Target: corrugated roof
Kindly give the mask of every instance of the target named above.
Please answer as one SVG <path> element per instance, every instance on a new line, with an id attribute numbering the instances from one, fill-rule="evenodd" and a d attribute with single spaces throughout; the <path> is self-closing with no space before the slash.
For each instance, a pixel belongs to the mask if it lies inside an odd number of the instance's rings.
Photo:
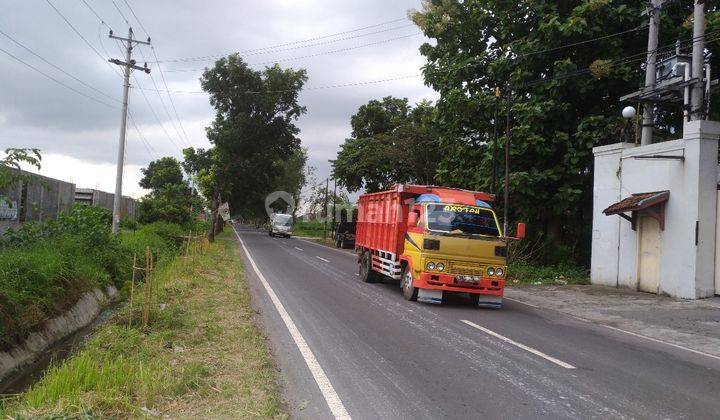
<path id="1" fill-rule="evenodd" d="M 669 191 L 663 191 L 640 193 L 634 194 L 610 206 L 602 212 L 606 215 L 610 215 L 640 210 L 665 202 L 669 199 Z"/>

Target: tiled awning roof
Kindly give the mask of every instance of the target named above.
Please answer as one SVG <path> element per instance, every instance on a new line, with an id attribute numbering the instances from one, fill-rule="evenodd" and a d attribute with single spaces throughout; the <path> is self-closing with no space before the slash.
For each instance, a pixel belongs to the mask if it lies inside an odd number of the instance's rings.
<path id="1" fill-rule="evenodd" d="M 666 202 L 669 198 L 669 191 L 660 191 L 656 192 L 651 192 L 634 194 L 610 206 L 602 212 L 606 215 L 618 214 L 641 210 Z"/>

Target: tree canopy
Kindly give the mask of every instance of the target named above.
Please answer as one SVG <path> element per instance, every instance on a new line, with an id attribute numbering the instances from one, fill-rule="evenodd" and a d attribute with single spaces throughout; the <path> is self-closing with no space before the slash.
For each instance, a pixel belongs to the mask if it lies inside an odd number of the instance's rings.
<path id="1" fill-rule="evenodd" d="M 381 100 L 372 100 L 358 109 L 351 119 L 352 136 L 341 145 L 336 159 L 332 161 L 333 177 L 338 180 L 338 184 L 350 191 L 357 191 L 361 189 L 372 192 L 386 188 L 395 183 L 404 182 L 433 183 L 435 176 L 437 164 L 444 155 L 439 147 L 439 133 L 435 121 L 435 109 L 430 102 L 422 102 L 413 108 L 408 104 L 408 100 L 391 97 L 386 97 Z"/>
<path id="2" fill-rule="evenodd" d="M 238 54 L 219 59 L 212 68 L 206 70 L 201 79 L 201 85 L 210 95 L 210 102 L 216 111 L 215 119 L 206 131 L 213 148 L 210 167 L 205 171 L 205 184 L 213 189 L 210 199 L 230 202 L 231 210 L 260 217 L 264 212 L 264 198 L 279 187 L 298 183 L 289 181 L 290 177 L 285 170 L 278 170 L 281 165 L 304 160 L 295 122 L 307 110 L 298 103 L 298 95 L 307 79 L 305 70 L 282 69 L 277 65 L 260 70 L 251 69 Z"/>

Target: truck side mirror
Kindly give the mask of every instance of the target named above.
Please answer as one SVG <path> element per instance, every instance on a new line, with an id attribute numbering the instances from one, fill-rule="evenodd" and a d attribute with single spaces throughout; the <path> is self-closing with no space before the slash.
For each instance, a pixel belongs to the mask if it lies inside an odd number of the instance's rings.
<path id="1" fill-rule="evenodd" d="M 419 213 L 416 211 L 411 211 L 408 213 L 408 217 L 407 226 L 410 228 L 416 227 L 418 225 L 419 219 Z"/>
<path id="2" fill-rule="evenodd" d="M 526 224 L 521 222 L 517 224 L 517 228 L 516 237 L 518 239 L 522 239 L 525 237 L 526 233 Z"/>

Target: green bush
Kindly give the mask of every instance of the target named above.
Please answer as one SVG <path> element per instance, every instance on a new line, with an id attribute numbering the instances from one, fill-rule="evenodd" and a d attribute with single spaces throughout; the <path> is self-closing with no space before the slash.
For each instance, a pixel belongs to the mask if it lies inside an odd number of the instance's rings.
<path id="1" fill-rule="evenodd" d="M 70 215 L 62 215 L 58 219 L 40 223 L 27 223 L 18 229 L 7 232 L 0 255 L 0 351 L 9 348 L 23 339 L 46 320 L 74 305 L 82 294 L 96 287 L 114 285 L 119 288 L 130 278 L 132 256 L 135 252 L 143 260 L 146 247 L 150 246 L 156 257 L 157 265 L 176 254 L 182 241 L 181 236 L 188 233 L 183 227 L 170 223 L 158 222 L 141 226 L 136 230 L 123 230 L 119 236 L 113 236 L 110 232 L 111 214 L 103 208 L 84 206 L 76 206 Z"/>

